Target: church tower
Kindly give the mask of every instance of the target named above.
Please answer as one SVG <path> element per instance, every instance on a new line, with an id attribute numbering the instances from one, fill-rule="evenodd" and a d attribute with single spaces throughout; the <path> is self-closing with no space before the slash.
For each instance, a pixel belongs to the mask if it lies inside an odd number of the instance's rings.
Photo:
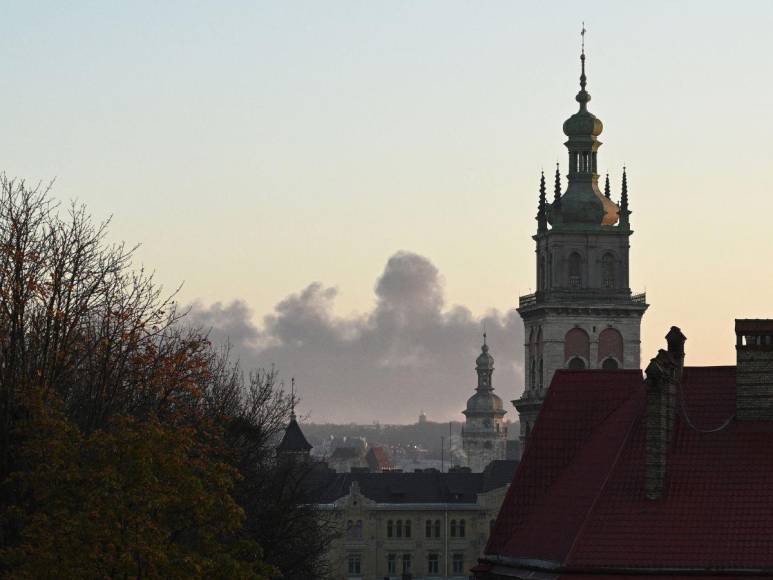
<path id="1" fill-rule="evenodd" d="M 476 368 L 478 383 L 475 394 L 468 400 L 466 409 L 462 412 L 467 417 L 462 432 L 462 445 L 467 458 L 467 465 L 474 472 L 482 472 L 492 460 L 502 460 L 506 458 L 507 430 L 503 423 L 503 419 L 506 412 L 503 408 L 502 400 L 493 391 L 492 378 L 494 367 L 494 359 L 489 350 L 484 332 L 482 350 L 476 361 Z"/>
<path id="2" fill-rule="evenodd" d="M 612 201 L 608 174 L 602 194 L 598 185 L 597 153 L 601 143 L 598 138 L 603 128 L 601 121 L 587 110 L 591 96 L 586 90 L 584 43 L 581 62 L 580 90 L 576 97 L 580 109 L 563 124 L 569 156 L 568 183 L 563 193 L 558 164 L 556 169 L 554 199 L 550 204 L 547 199 L 544 172 L 541 178 L 537 216 L 536 249 L 536 293 L 520 297 L 518 311 L 524 321 L 525 341 L 525 368 L 524 395 L 514 403 L 520 417 L 522 445 L 529 435 L 545 397 L 555 370 L 563 368 L 578 369 L 597 369 L 640 368 L 640 321 L 648 306 L 644 294 L 632 295 L 629 285 L 629 239 L 632 234 L 629 218 L 627 177 L 624 167 L 619 205 Z"/>

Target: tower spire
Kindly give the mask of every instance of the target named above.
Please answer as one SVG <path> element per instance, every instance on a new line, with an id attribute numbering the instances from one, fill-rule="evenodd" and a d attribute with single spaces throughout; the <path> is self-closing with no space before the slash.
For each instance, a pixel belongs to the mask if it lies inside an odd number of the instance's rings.
<path id="1" fill-rule="evenodd" d="M 293 376 L 291 379 L 291 420 L 295 420 L 296 419 L 295 410 L 295 401 L 294 390 L 295 380 Z"/>
<path id="2" fill-rule="evenodd" d="M 557 161 L 556 166 L 555 176 L 554 191 L 554 206 L 560 209 L 561 203 L 561 180 L 559 164 Z"/>
<path id="3" fill-rule="evenodd" d="M 605 182 L 604 194 L 607 199 L 609 199 L 611 194 L 609 176 L 608 172 L 606 175 Z"/>
<path id="4" fill-rule="evenodd" d="M 629 226 L 629 216 L 630 214 L 628 202 L 628 189 L 626 167 L 623 167 L 622 185 L 619 216 L 620 214 L 620 224 L 623 226 Z"/>
<path id="5" fill-rule="evenodd" d="M 590 100 L 590 96 L 586 90 L 587 79 L 585 69 L 585 62 L 586 58 L 584 50 L 584 43 L 586 31 L 585 25 L 583 20 L 581 34 L 581 66 L 580 87 L 580 91 L 575 99 L 580 103 L 581 110 L 586 110 L 588 101 Z"/>
<path id="6" fill-rule="evenodd" d="M 546 189 L 544 170 L 541 173 L 539 193 L 539 199 L 537 219 L 538 223 L 538 233 L 544 233 L 547 229 L 547 212 Z M 485 330 L 484 332 L 484 339 L 485 337 Z"/>

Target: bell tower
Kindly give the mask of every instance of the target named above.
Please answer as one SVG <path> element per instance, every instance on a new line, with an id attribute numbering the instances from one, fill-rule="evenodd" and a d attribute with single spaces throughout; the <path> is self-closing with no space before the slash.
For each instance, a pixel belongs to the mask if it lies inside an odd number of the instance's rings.
<path id="1" fill-rule="evenodd" d="M 475 394 L 468 400 L 466 408 L 463 412 L 466 418 L 462 433 L 463 449 L 472 472 L 483 472 L 486 466 L 493 460 L 501 460 L 506 458 L 507 430 L 503 420 L 506 413 L 501 400 L 493 391 L 492 377 L 494 369 L 494 359 L 489 350 L 484 332 L 481 353 L 476 360 L 477 385 Z"/>
<path id="2" fill-rule="evenodd" d="M 536 293 L 519 297 L 518 311 L 524 322 L 525 377 L 523 397 L 513 402 L 519 414 L 521 426 L 521 442 L 525 442 L 535 422 L 555 371 L 562 368 L 577 369 L 597 369 L 640 368 L 640 323 L 647 306 L 645 294 L 632 294 L 629 284 L 629 239 L 632 234 L 629 217 L 627 175 L 624 167 L 619 205 L 612 201 L 608 174 L 603 193 L 599 190 L 598 151 L 601 144 L 598 138 L 603 129 L 602 121 L 587 110 L 591 96 L 586 90 L 584 35 L 583 27 L 580 86 L 576 99 L 580 108 L 563 125 L 569 157 L 566 191 L 562 186 L 558 163 L 556 167 L 553 202 L 548 203 L 544 172 L 540 180 L 536 236 Z"/>

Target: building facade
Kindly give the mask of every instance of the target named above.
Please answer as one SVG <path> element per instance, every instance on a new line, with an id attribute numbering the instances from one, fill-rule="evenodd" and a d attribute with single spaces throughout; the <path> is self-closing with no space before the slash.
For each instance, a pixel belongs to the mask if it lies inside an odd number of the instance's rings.
<path id="1" fill-rule="evenodd" d="M 507 453 L 507 429 L 504 423 L 505 412 L 501 399 L 495 394 L 492 381 L 494 368 L 494 359 L 488 349 L 485 332 L 481 353 L 476 360 L 477 385 L 475 394 L 468 400 L 466 408 L 463 412 L 466 418 L 462 433 L 462 443 L 467 465 L 473 472 L 482 472 L 493 460 L 505 460 Z"/>
<path id="2" fill-rule="evenodd" d="M 358 579 L 447 579 L 462 580 L 470 577 L 470 571 L 482 553 L 518 462 L 497 460 L 483 473 L 473 473 L 463 468 L 443 474 L 435 470 L 410 473 L 363 473 L 337 474 L 330 476 L 318 505 L 319 509 L 327 513 L 339 532 L 328 553 L 333 578 Z"/>
<path id="3" fill-rule="evenodd" d="M 586 91 L 585 57 L 584 49 L 581 56 L 580 90 L 576 97 L 580 109 L 563 124 L 569 156 L 567 186 L 564 192 L 558 165 L 556 169 L 553 202 L 548 203 L 544 173 L 541 178 L 537 218 L 537 231 L 533 238 L 536 244 L 536 293 L 520 297 L 518 311 L 524 322 L 524 353 L 525 369 L 524 392 L 521 398 L 513 402 L 519 414 L 523 444 L 535 422 L 555 371 L 562 368 L 583 369 L 638 369 L 640 365 L 640 321 L 647 307 L 645 294 L 632 295 L 629 282 L 629 240 L 633 232 L 630 226 L 627 176 L 623 168 L 620 204 L 612 202 L 608 175 L 603 194 L 599 188 L 597 152 L 601 144 L 598 138 L 603 128 L 601 121 L 587 110 L 591 95 Z"/>

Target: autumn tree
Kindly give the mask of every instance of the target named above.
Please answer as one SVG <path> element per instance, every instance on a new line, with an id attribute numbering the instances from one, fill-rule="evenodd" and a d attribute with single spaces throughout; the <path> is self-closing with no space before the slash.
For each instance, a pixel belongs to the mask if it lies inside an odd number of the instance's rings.
<path id="1" fill-rule="evenodd" d="M 211 346 L 204 336 L 182 326 L 172 296 L 164 296 L 149 274 L 131 269 L 134 249 L 107 242 L 107 223 L 95 224 L 81 206 L 59 207 L 52 202 L 47 187 L 34 187 L 0 176 L 0 575 L 11 577 L 216 577 L 261 578 L 273 576 L 277 570 L 263 564 L 259 544 L 240 532 L 247 516 L 234 495 L 235 484 L 243 479 L 226 447 L 224 424 L 229 418 L 215 412 L 204 397 L 213 375 Z"/>

